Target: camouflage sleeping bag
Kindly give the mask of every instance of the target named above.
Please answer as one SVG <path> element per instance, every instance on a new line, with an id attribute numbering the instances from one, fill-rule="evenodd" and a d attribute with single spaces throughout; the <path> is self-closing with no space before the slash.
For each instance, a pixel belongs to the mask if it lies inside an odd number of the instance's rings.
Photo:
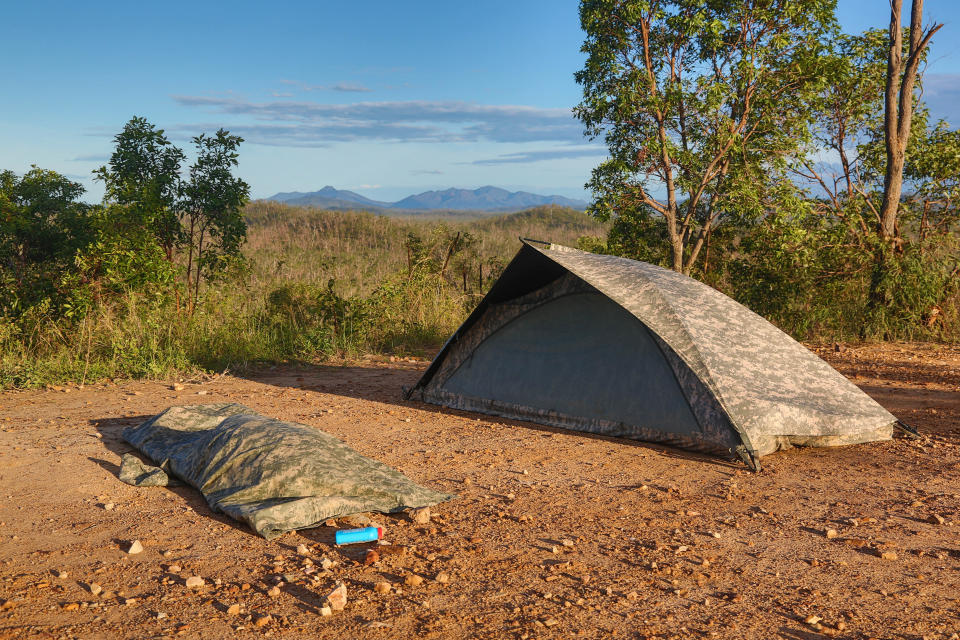
<path id="1" fill-rule="evenodd" d="M 418 485 L 399 472 L 381 463 L 361 455 L 337 439 L 315 428 L 264 417 L 240 404 L 224 403 L 207 405 L 172 407 L 140 425 L 125 428 L 123 438 L 158 464 L 162 469 L 199 489 L 212 509 L 246 522 L 267 540 L 287 531 L 315 526 L 327 519 L 368 511 L 393 512 L 436 504 L 454 497 Z M 143 477 L 140 469 L 128 476 Z"/>

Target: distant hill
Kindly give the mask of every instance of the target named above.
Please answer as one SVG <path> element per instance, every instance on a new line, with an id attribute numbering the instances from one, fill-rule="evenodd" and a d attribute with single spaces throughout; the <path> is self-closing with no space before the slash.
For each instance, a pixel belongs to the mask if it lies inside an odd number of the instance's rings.
<path id="1" fill-rule="evenodd" d="M 440 191 L 429 191 L 414 195 L 392 203 L 373 200 L 350 191 L 340 190 L 328 186 L 318 191 L 305 193 L 299 192 L 283 192 L 266 199 L 296 206 L 305 206 L 336 210 L 363 208 L 388 213 L 383 210 L 408 211 L 459 210 L 501 212 L 519 211 L 542 205 L 556 205 L 582 210 L 588 206 L 586 202 L 555 195 L 545 196 L 522 191 L 512 192 L 492 186 L 487 186 L 472 190 L 452 188 Z"/>
<path id="2" fill-rule="evenodd" d="M 352 191 L 340 190 L 328 185 L 315 192 L 280 192 L 266 199 L 298 206 L 311 206 L 335 209 L 349 208 L 356 209 L 358 204 L 369 207 L 382 208 L 391 208 L 391 203 L 376 201 L 365 197 Z"/>

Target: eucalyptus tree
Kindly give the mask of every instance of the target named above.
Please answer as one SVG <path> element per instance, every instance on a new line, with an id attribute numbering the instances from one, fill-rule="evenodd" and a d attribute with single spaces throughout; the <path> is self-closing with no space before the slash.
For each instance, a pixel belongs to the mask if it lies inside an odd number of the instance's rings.
<path id="1" fill-rule="evenodd" d="M 590 211 L 601 220 L 624 214 L 643 216 L 662 224 L 669 254 L 668 266 L 689 274 L 712 230 L 727 217 L 760 214 L 768 204 L 771 182 L 809 136 L 810 99 L 823 82 L 822 57 L 836 28 L 834 0 L 581 0 L 580 21 L 586 36 L 582 51 L 588 55 L 584 67 L 574 75 L 583 90 L 583 101 L 574 109 L 590 137 L 604 136 L 610 157 L 594 170 L 588 186 L 595 196 Z"/>
<path id="2" fill-rule="evenodd" d="M 201 281 L 221 270 L 231 261 L 239 258 L 241 246 L 246 237 L 247 227 L 241 209 L 249 201 L 250 187 L 245 181 L 233 175 L 233 170 L 238 164 L 238 149 L 243 140 L 221 128 L 212 137 L 202 134 L 193 138 L 197 156 L 189 171 L 189 177 L 183 188 L 181 205 L 183 224 L 183 241 L 187 249 L 186 276 L 188 291 L 192 291 L 192 302 L 196 304 Z"/>

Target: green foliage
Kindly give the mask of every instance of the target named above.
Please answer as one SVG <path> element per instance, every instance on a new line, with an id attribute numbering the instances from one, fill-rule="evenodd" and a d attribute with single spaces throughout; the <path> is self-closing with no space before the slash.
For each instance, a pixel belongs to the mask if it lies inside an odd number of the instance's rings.
<path id="1" fill-rule="evenodd" d="M 110 210 L 122 226 L 148 229 L 170 260 L 175 247 L 183 238 L 177 207 L 181 191 L 180 167 L 186 155 L 169 141 L 162 130 L 158 129 L 142 117 L 133 117 L 114 138 L 115 148 L 108 164 L 94 172 L 96 177 L 105 184 L 105 202 L 117 205 Z"/>
<path id="2" fill-rule="evenodd" d="M 588 59 L 575 78 L 583 87 L 583 100 L 574 111 L 591 137 L 603 136 L 611 157 L 595 169 L 587 186 L 595 193 L 591 212 L 603 221 L 618 216 L 634 216 L 633 225 L 644 232 L 649 211 L 664 219 L 665 242 L 672 269 L 691 273 L 712 229 L 728 218 L 757 217 L 764 212 L 767 188 L 786 166 L 786 161 L 809 137 L 810 99 L 824 82 L 821 67 L 826 41 L 835 28 L 833 0 L 776 0 L 760 3 L 731 1 L 707 2 L 700 0 L 582 0 L 580 9 L 581 25 L 587 35 L 582 49 Z M 667 190 L 665 202 L 650 194 L 662 186 Z"/>
<path id="3" fill-rule="evenodd" d="M 198 300 L 201 281 L 224 272 L 240 258 L 240 248 L 246 238 L 247 226 L 241 210 L 249 199 L 249 184 L 231 174 L 238 163 L 238 148 L 243 139 L 220 128 L 212 138 L 202 134 L 192 139 L 197 148 L 197 158 L 190 170 L 189 180 L 182 188 L 182 201 L 183 215 L 186 219 L 182 244 L 186 244 L 188 253 L 186 276 L 188 290 L 193 284 L 193 305 Z"/>

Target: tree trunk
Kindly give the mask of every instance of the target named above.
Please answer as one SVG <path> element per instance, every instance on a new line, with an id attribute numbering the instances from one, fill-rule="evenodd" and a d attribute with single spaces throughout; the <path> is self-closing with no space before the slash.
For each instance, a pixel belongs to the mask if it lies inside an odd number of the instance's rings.
<path id="1" fill-rule="evenodd" d="M 909 141 L 913 109 L 913 93 L 920 61 L 931 37 L 943 25 L 934 25 L 924 34 L 922 23 L 923 0 L 912 0 L 908 55 L 905 64 L 902 55 L 903 50 L 901 20 L 902 0 L 890 0 L 891 14 L 889 34 L 890 38 L 885 96 L 884 133 L 887 160 L 884 182 L 884 192 L 880 215 L 879 233 L 882 239 L 892 242 L 899 249 L 897 220 L 903 185 L 903 173 L 906 149 Z"/>

